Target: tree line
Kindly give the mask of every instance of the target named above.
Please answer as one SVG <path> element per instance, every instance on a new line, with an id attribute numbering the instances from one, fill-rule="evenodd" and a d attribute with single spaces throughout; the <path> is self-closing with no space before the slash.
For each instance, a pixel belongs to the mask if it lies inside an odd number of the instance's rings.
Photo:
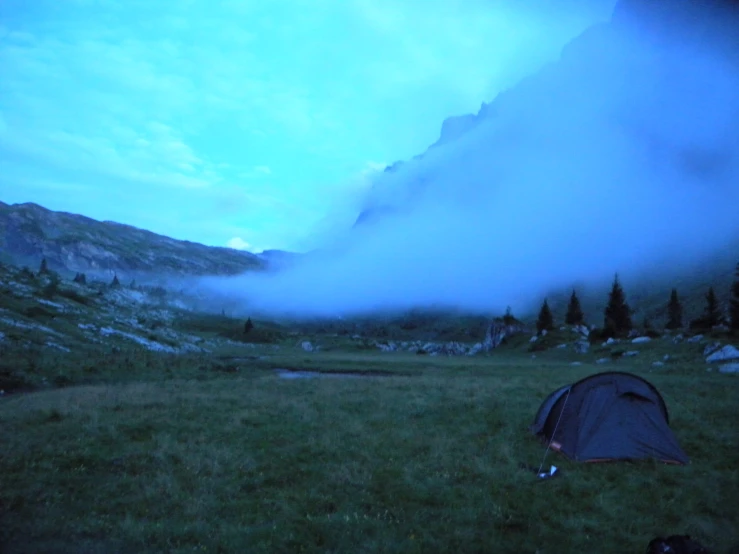
<path id="1" fill-rule="evenodd" d="M 739 265 L 737 263 L 734 282 L 731 286 L 728 318 L 721 310 L 714 288 L 710 286 L 705 296 L 705 308 L 702 315 L 690 321 L 688 325 L 691 330 L 710 330 L 717 326 L 726 324 L 733 331 L 739 331 Z M 632 319 L 633 311 L 627 303 L 626 294 L 616 274 L 609 295 L 608 303 L 605 307 L 602 334 L 603 338 L 627 335 L 634 327 Z M 666 306 L 667 318 L 665 329 L 672 330 L 684 328 L 683 307 L 678 295 L 677 289 L 673 288 Z M 572 290 L 565 317 L 565 324 L 575 326 L 585 324 L 585 318 L 576 291 Z M 538 314 L 536 326 L 538 333 L 551 330 L 555 327 L 554 318 L 546 298 Z M 645 332 L 651 329 L 650 321 L 645 318 L 643 325 Z"/>

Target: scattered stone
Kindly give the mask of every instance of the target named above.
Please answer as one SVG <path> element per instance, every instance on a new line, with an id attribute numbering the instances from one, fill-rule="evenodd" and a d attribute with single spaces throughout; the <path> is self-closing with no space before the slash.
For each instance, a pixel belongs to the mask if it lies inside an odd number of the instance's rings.
<path id="1" fill-rule="evenodd" d="M 301 344 L 301 348 L 306 352 L 313 352 L 315 349 L 311 342 L 309 341 L 303 341 Z"/>
<path id="2" fill-rule="evenodd" d="M 618 340 L 612 337 L 608 339 L 607 339 L 604 344 L 606 345 L 610 345 L 618 343 Z"/>
<path id="3" fill-rule="evenodd" d="M 584 340 L 580 340 L 580 341 L 575 342 L 573 346 L 574 347 L 574 351 L 579 354 L 584 354 L 588 352 L 590 346 L 588 342 Z"/>
<path id="4" fill-rule="evenodd" d="M 725 364 L 721 366 L 720 366 L 718 371 L 721 373 L 739 373 L 739 363 L 732 363 L 728 364 Z"/>
<path id="5" fill-rule="evenodd" d="M 705 337 L 701 334 L 699 334 L 687 339 L 687 342 L 692 343 L 697 343 L 701 341 Z"/>
<path id="6" fill-rule="evenodd" d="M 485 338 L 483 342 L 483 349 L 486 351 L 497 348 L 506 338 L 526 331 L 525 326 L 518 324 L 507 324 L 501 321 L 493 320 L 489 325 L 486 331 Z M 543 330 L 542 335 L 546 334 Z"/>
<path id="7" fill-rule="evenodd" d="M 601 358 L 597 360 L 596 361 L 597 364 L 602 364 L 607 363 L 609 362 L 609 358 Z"/>
<path id="8" fill-rule="evenodd" d="M 727 345 L 707 357 L 706 362 L 711 363 L 739 359 L 739 349 L 731 345 Z"/>
<path id="9" fill-rule="evenodd" d="M 651 338 L 647 336 L 638 336 L 640 337 L 633 338 L 631 342 L 634 344 L 646 343 L 651 342 Z"/>
<path id="10" fill-rule="evenodd" d="M 657 367 L 665 366 L 664 365 L 664 363 L 660 361 L 656 361 L 652 363 L 652 366 Z"/>
<path id="11" fill-rule="evenodd" d="M 586 338 L 590 335 L 590 331 L 587 326 L 583 325 L 578 325 L 573 328 L 574 331 L 577 332 L 582 335 Z"/>
<path id="12" fill-rule="evenodd" d="M 538 336 L 536 335 L 535 335 L 530 338 L 529 342 L 532 343 L 536 342 L 538 340 Z"/>
<path id="13" fill-rule="evenodd" d="M 671 356 L 669 354 L 665 354 L 667 355 L 664 355 L 663 360 L 666 361 L 667 361 L 671 359 Z"/>
<path id="14" fill-rule="evenodd" d="M 673 344 L 677 344 L 681 342 L 684 338 L 685 337 L 681 334 L 677 334 L 672 340 Z"/>
<path id="15" fill-rule="evenodd" d="M 541 335 L 544 336 L 546 336 L 548 334 L 548 330 L 545 329 L 541 331 Z"/>
<path id="16" fill-rule="evenodd" d="M 639 354 L 639 351 L 627 351 L 622 355 L 625 357 L 631 357 L 635 356 Z"/>
<path id="17" fill-rule="evenodd" d="M 563 349 L 567 347 L 568 345 L 565 343 L 561 344 L 560 344 L 555 348 L 559 349 Z"/>
<path id="18" fill-rule="evenodd" d="M 474 356 L 480 353 L 483 349 L 483 345 L 480 343 L 475 343 L 477 344 L 473 345 L 467 353 L 467 356 Z"/>

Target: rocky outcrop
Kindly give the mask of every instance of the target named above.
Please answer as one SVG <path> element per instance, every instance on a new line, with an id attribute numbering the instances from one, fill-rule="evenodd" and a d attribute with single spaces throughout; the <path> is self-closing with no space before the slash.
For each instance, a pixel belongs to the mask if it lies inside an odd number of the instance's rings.
<path id="1" fill-rule="evenodd" d="M 483 350 L 488 351 L 497 348 L 504 342 L 506 338 L 522 333 L 527 332 L 527 327 L 520 323 L 507 323 L 497 320 L 492 320 L 486 331 L 485 338 L 482 344 Z"/>

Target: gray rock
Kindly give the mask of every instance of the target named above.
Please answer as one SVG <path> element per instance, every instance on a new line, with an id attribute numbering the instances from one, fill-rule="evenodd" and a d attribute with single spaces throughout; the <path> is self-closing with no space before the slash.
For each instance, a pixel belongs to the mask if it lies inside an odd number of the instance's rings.
<path id="1" fill-rule="evenodd" d="M 604 344 L 607 345 L 617 344 L 619 341 L 616 339 L 612 337 L 608 339 L 607 339 Z"/>
<path id="2" fill-rule="evenodd" d="M 684 338 L 685 337 L 681 334 L 677 334 L 672 340 L 673 344 L 677 344 L 681 342 Z"/>
<path id="3" fill-rule="evenodd" d="M 609 362 L 610 361 L 609 358 L 601 358 L 595 361 L 597 362 L 595 363 L 600 364 L 604 364 Z"/>
<path id="4" fill-rule="evenodd" d="M 656 361 L 652 363 L 652 366 L 657 367 L 665 366 L 664 365 L 664 363 L 660 361 Z"/>
<path id="5" fill-rule="evenodd" d="M 575 342 L 573 346 L 574 347 L 574 351 L 579 354 L 584 354 L 588 352 L 589 350 L 589 342 L 588 342 L 584 340 L 580 340 L 580 341 Z"/>
<path id="6" fill-rule="evenodd" d="M 638 336 L 640 337 L 633 338 L 631 342 L 634 344 L 638 344 L 651 342 L 651 338 L 647 336 Z"/>
<path id="7" fill-rule="evenodd" d="M 532 343 L 536 342 L 538 340 L 538 336 L 536 335 L 535 335 L 530 338 L 529 342 Z"/>
<path id="8" fill-rule="evenodd" d="M 667 361 L 671 359 L 671 356 L 669 354 L 665 354 L 667 355 L 664 355 L 663 360 L 666 361 Z"/>
<path id="9" fill-rule="evenodd" d="M 706 362 L 711 363 L 739 359 L 739 349 L 731 345 L 727 345 L 707 357 Z"/>
<path id="10" fill-rule="evenodd" d="M 739 363 L 732 363 L 728 364 L 725 364 L 721 366 L 720 366 L 718 371 L 721 373 L 739 373 Z"/>
<path id="11" fill-rule="evenodd" d="M 637 356 L 639 353 L 639 351 L 627 351 L 622 355 L 625 357 L 630 357 Z"/>
<path id="12" fill-rule="evenodd" d="M 303 341 L 301 344 L 301 348 L 306 352 L 313 352 L 315 349 L 311 342 L 309 341 Z"/>
<path id="13" fill-rule="evenodd" d="M 699 334 L 687 339 L 687 342 L 692 343 L 699 343 L 704 338 L 702 334 Z"/>
<path id="14" fill-rule="evenodd" d="M 516 324 L 512 325 L 508 325 L 500 321 L 492 320 L 486 331 L 485 339 L 482 344 L 485 351 L 497 348 L 506 338 L 525 331 L 525 326 Z M 543 330 L 542 335 L 546 334 Z"/>
<path id="15" fill-rule="evenodd" d="M 568 348 L 567 347 L 568 345 L 566 344 L 560 344 L 555 348 L 560 349 Z"/>
<path id="16" fill-rule="evenodd" d="M 474 356 L 480 353 L 483 349 L 483 347 L 481 343 L 477 343 L 471 347 L 467 353 L 468 356 Z"/>

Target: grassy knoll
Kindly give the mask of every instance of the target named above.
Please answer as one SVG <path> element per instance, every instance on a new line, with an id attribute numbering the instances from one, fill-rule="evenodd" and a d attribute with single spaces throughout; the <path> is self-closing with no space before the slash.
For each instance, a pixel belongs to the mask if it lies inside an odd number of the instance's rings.
<path id="1" fill-rule="evenodd" d="M 36 362 L 36 372 L 63 372 L 71 386 L 7 396 L 0 401 L 0 534 L 5 552 L 347 552 L 641 553 L 652 536 L 665 533 L 690 533 L 720 553 L 735 552 L 739 543 L 739 492 L 736 418 L 739 378 L 707 371 L 696 358 L 650 369 L 662 350 L 607 366 L 644 375 L 661 390 L 671 413 L 671 426 L 693 462 L 686 468 L 649 463 L 574 464 L 551 452 L 546 460 L 563 468 L 562 477 L 540 482 L 517 464 L 538 465 L 545 449 L 526 431 L 542 399 L 556 387 L 605 368 L 591 363 L 597 352 L 576 367 L 559 351 L 537 355 L 516 351 L 475 358 L 450 358 L 339 350 L 309 354 L 293 349 L 273 352 L 267 345 L 198 356 L 129 355 L 125 352 L 87 356 L 86 364 L 68 354 Z M 388 372 L 388 377 L 280 380 L 272 368 Z"/>

